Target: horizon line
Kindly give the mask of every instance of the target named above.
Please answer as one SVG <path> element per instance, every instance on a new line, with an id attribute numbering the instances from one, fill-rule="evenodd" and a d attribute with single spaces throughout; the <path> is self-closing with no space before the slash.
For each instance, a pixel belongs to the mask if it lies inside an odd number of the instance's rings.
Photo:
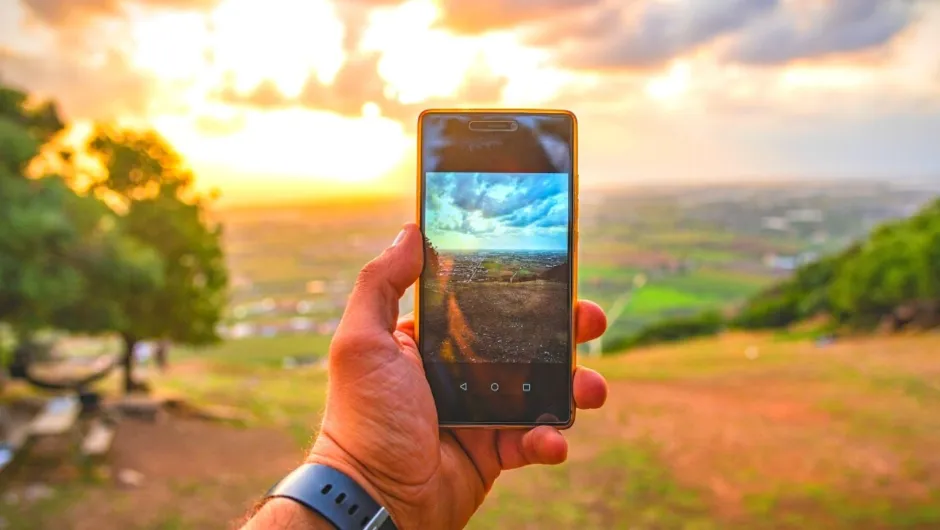
<path id="1" fill-rule="evenodd" d="M 777 177 L 724 179 L 720 178 L 709 179 L 652 181 L 642 180 L 638 181 L 593 183 L 582 179 L 579 185 L 581 192 L 600 192 L 616 190 L 696 189 L 706 187 L 726 188 L 739 186 L 771 188 L 775 186 L 792 184 L 813 185 L 822 187 L 848 183 L 861 184 L 910 185 L 928 185 L 940 181 L 940 173 L 935 178 L 923 176 L 884 177 L 880 176 L 861 177 L 857 176 L 801 177 Z M 389 191 L 366 193 L 355 191 L 306 196 L 285 193 L 262 197 L 255 195 L 238 193 L 227 197 L 225 191 L 221 189 L 221 195 L 212 208 L 217 211 L 229 211 L 276 207 L 286 208 L 307 207 L 317 205 L 339 206 L 349 204 L 411 200 L 415 198 L 415 190 L 409 189 L 396 192 Z"/>
<path id="2" fill-rule="evenodd" d="M 508 252 L 531 251 L 567 252 L 568 248 L 439 248 L 436 250 L 445 252 L 460 251 L 499 251 Z"/>

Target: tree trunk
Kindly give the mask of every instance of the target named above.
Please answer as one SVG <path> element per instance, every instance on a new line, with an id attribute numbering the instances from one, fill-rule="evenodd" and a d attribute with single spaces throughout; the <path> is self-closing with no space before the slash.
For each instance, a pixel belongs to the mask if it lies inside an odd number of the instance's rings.
<path id="1" fill-rule="evenodd" d="M 169 340 L 164 339 L 164 340 L 159 341 L 155 353 L 155 360 L 160 371 L 165 373 L 168 363 L 168 359 L 170 344 Z"/>
<path id="2" fill-rule="evenodd" d="M 134 354 L 134 350 L 138 340 L 130 335 L 123 335 L 124 348 L 123 355 L 124 377 L 124 389 L 126 394 L 130 393 L 135 387 L 135 382 L 133 378 L 133 368 L 135 363 Z"/>

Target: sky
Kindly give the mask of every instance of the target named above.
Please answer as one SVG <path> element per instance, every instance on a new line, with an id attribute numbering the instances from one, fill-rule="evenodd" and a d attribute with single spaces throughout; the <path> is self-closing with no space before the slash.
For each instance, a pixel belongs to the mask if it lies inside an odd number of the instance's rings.
<path id="1" fill-rule="evenodd" d="M 426 177 L 426 212 L 425 233 L 432 243 L 440 250 L 497 249 L 530 250 L 567 250 L 569 212 L 568 173 L 459 173 L 429 172 Z"/>
<path id="2" fill-rule="evenodd" d="M 940 2 L 927 0 L 260 0 L 0 0 L 0 80 L 57 100 L 79 136 L 94 119 L 157 129 L 186 157 L 203 189 L 219 189 L 226 202 L 413 193 L 416 154 L 415 119 L 427 107 L 561 107 L 578 114 L 581 189 L 645 183 L 690 183 L 729 180 L 940 177 Z"/>

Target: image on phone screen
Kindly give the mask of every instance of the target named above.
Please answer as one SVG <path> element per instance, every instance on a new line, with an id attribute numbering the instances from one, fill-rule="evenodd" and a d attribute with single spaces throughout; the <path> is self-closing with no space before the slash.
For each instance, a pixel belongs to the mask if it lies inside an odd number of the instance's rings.
<path id="1" fill-rule="evenodd" d="M 444 424 L 566 424 L 570 418 L 570 386 L 572 351 L 573 154 L 571 117 L 563 114 L 430 114 L 423 115 L 421 142 L 421 224 L 425 239 L 425 266 L 420 280 L 419 347 L 438 410 L 439 421 Z"/>

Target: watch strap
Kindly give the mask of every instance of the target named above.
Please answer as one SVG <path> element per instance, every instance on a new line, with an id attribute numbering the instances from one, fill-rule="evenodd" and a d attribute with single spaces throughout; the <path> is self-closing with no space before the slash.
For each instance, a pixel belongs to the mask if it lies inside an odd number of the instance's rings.
<path id="1" fill-rule="evenodd" d="M 339 530 L 397 530 L 387 510 L 373 499 L 360 485 L 343 473 L 327 465 L 307 463 L 300 466 L 275 485 L 265 497 L 269 498 L 278 497 L 290 499 L 301 504 L 320 515 Z"/>

